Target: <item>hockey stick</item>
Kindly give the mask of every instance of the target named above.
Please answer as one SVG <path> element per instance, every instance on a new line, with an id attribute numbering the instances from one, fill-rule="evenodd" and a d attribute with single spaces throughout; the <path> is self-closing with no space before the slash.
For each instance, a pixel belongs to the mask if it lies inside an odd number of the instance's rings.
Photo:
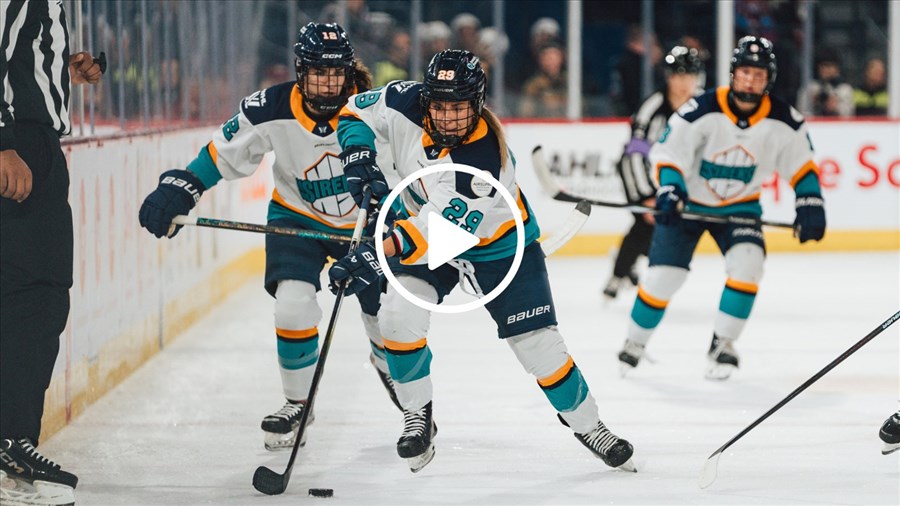
<path id="1" fill-rule="evenodd" d="M 699 487 L 705 488 L 711 485 L 717 477 L 717 466 L 719 458 L 724 451 L 771 415 L 823 376 L 832 369 L 890 326 L 900 318 L 900 310 L 893 315 L 821 370 L 792 392 L 785 398 L 714 452 L 708 458 L 699 478 Z"/>
<path id="2" fill-rule="evenodd" d="M 623 209 L 635 213 L 643 213 L 658 214 L 655 209 L 647 206 L 622 203 L 618 203 L 589 199 L 573 195 L 561 188 L 555 181 L 543 155 L 542 146 L 538 145 L 533 149 L 532 160 L 535 173 L 544 189 L 549 193 L 554 200 L 569 202 L 585 201 L 592 205 Z M 686 219 L 716 223 L 727 223 L 752 226 L 763 225 L 774 227 L 794 229 L 792 224 L 738 216 L 725 216 L 694 212 L 682 212 L 681 216 Z"/>
<path id="3" fill-rule="evenodd" d="M 291 236 L 310 239 L 349 243 L 353 241 L 351 237 L 337 234 L 282 226 L 266 225 L 257 224 L 183 215 L 173 217 L 172 223 L 172 232 L 176 225 L 184 225 L 261 233 Z M 361 242 L 374 242 L 372 237 L 363 237 Z"/>
<path id="4" fill-rule="evenodd" d="M 313 410 L 315 398 L 331 343 L 347 284 L 339 287 L 328 327 L 312 379 L 305 408 L 302 413 L 297 433 L 287 467 L 283 474 L 279 474 L 264 466 L 257 467 L 253 477 L 253 485 L 256 490 L 268 495 L 277 495 L 283 493 L 287 488 L 295 461 L 308 421 L 310 414 Z M 366 205 L 360 208 L 352 238 L 347 254 L 354 252 L 360 244 L 362 233 L 367 221 L 372 192 L 370 187 L 366 186 L 363 192 L 363 201 Z"/>
<path id="5" fill-rule="evenodd" d="M 549 237 L 541 242 L 541 247 L 545 255 L 549 257 L 570 240 L 577 234 L 586 222 L 591 213 L 591 205 L 586 201 L 580 201 L 570 214 L 562 227 L 554 235 Z"/>

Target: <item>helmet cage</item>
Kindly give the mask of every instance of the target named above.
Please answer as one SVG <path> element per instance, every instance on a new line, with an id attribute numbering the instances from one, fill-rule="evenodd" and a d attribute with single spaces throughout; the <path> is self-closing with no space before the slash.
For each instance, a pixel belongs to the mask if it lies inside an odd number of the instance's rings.
<path id="1" fill-rule="evenodd" d="M 486 77 L 477 57 L 469 51 L 457 50 L 446 50 L 434 55 L 426 72 L 420 99 L 424 112 L 424 128 L 436 146 L 443 148 L 452 148 L 462 144 L 476 129 L 483 110 L 485 99 Z M 431 113 L 431 106 L 433 101 L 460 102 L 468 102 L 470 113 L 467 117 L 468 123 L 466 130 L 462 134 L 441 132 L 437 127 Z"/>
<path id="2" fill-rule="evenodd" d="M 311 23 L 302 28 L 298 37 L 298 41 L 293 48 L 295 55 L 295 68 L 297 84 L 306 104 L 313 112 L 328 116 L 334 115 L 346 104 L 347 100 L 355 91 L 355 60 L 353 48 L 350 44 L 345 31 L 335 23 Z M 309 68 L 343 68 L 344 82 L 339 93 L 333 96 L 323 96 L 315 94 L 310 80 Z"/>
<path id="3" fill-rule="evenodd" d="M 758 103 L 762 100 L 762 96 L 769 93 L 773 87 L 777 76 L 777 62 L 772 43 L 765 37 L 747 36 L 740 39 L 730 61 L 730 69 L 732 93 L 738 100 L 751 103 Z M 762 95 L 750 92 L 738 92 L 733 89 L 735 70 L 741 67 L 753 67 L 767 69 L 767 83 Z"/>

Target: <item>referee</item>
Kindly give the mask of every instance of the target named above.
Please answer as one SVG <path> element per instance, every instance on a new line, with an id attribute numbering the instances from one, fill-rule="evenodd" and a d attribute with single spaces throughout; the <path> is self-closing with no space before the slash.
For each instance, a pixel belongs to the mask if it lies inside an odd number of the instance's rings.
<path id="1" fill-rule="evenodd" d="M 97 83 L 102 75 L 100 66 L 87 51 L 70 56 L 65 12 L 61 0 L 4 0 L 0 2 L 0 380 L 0 484 L 0 500 L 30 504 L 64 504 L 73 502 L 77 478 L 37 453 L 45 395 L 59 350 L 59 337 L 67 322 L 73 267 L 73 222 L 68 200 L 69 174 L 59 138 L 70 133 L 70 84 Z M 35 480 L 49 482 L 51 486 L 32 487 Z"/>

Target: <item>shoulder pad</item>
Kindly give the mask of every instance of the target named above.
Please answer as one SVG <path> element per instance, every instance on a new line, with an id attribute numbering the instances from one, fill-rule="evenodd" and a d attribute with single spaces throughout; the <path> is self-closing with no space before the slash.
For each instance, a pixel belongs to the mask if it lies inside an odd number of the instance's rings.
<path id="1" fill-rule="evenodd" d="M 291 81 L 279 84 L 253 93 L 242 100 L 240 107 L 241 111 L 250 122 L 255 125 L 278 119 L 290 119 L 295 118 L 291 110 L 290 99 L 295 82 Z"/>
<path id="2" fill-rule="evenodd" d="M 385 86 L 385 104 L 386 106 L 399 112 L 409 119 L 413 123 L 421 127 L 423 119 L 424 113 L 421 106 L 420 99 L 421 91 L 423 86 L 422 83 L 413 81 L 393 81 Z"/>
<path id="3" fill-rule="evenodd" d="M 499 142 L 494 132 L 489 128 L 487 134 L 477 141 L 457 147 L 451 153 L 452 159 L 454 163 L 464 164 L 478 169 L 488 171 L 495 179 L 499 180 L 501 171 Z M 474 199 L 485 196 L 476 194 L 472 188 L 472 175 L 462 172 L 456 172 L 456 188 L 457 192 L 469 198 Z M 489 196 L 495 195 L 497 189 L 492 189 Z"/>
<path id="4" fill-rule="evenodd" d="M 709 113 L 721 111 L 716 96 L 716 90 L 713 88 L 700 95 L 691 99 L 680 108 L 676 112 L 687 121 L 692 122 Z"/>
<path id="5" fill-rule="evenodd" d="M 779 121 L 786 124 L 796 131 L 804 124 L 805 120 L 803 115 L 789 104 L 782 99 L 770 95 L 771 107 L 768 118 Z"/>

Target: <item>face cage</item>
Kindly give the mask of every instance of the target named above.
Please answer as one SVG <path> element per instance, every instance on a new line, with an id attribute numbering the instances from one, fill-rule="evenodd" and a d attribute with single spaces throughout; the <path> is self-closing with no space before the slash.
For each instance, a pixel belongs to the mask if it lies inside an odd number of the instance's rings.
<path id="1" fill-rule="evenodd" d="M 774 81 L 772 78 L 772 71 L 768 66 L 762 67 L 751 65 L 738 65 L 731 73 L 731 94 L 737 99 L 747 103 L 758 104 L 761 102 L 764 95 L 768 95 L 774 85 Z M 734 72 L 740 67 L 745 67 L 764 68 L 767 72 L 767 82 L 766 86 L 761 94 L 746 92 L 738 92 L 734 90 Z"/>
<path id="2" fill-rule="evenodd" d="M 346 104 L 349 97 L 354 94 L 355 82 L 355 70 L 354 66 L 342 67 L 314 66 L 318 68 L 343 68 L 345 77 L 344 83 L 339 94 L 332 97 L 310 97 L 308 92 L 311 85 L 308 82 L 308 76 L 307 69 L 312 65 L 303 65 L 298 63 L 296 67 L 297 85 L 304 99 L 305 104 L 315 113 L 329 117 L 334 115 Z"/>
<path id="3" fill-rule="evenodd" d="M 422 102 L 425 113 L 424 129 L 437 147 L 444 149 L 449 149 L 454 148 L 460 145 L 474 132 L 477 127 L 480 115 L 477 111 L 476 100 L 468 100 L 469 108 L 471 112 L 468 118 L 470 121 L 466 131 L 461 135 L 445 134 L 440 132 L 437 128 L 430 112 L 430 104 L 434 99 L 423 98 Z"/>

